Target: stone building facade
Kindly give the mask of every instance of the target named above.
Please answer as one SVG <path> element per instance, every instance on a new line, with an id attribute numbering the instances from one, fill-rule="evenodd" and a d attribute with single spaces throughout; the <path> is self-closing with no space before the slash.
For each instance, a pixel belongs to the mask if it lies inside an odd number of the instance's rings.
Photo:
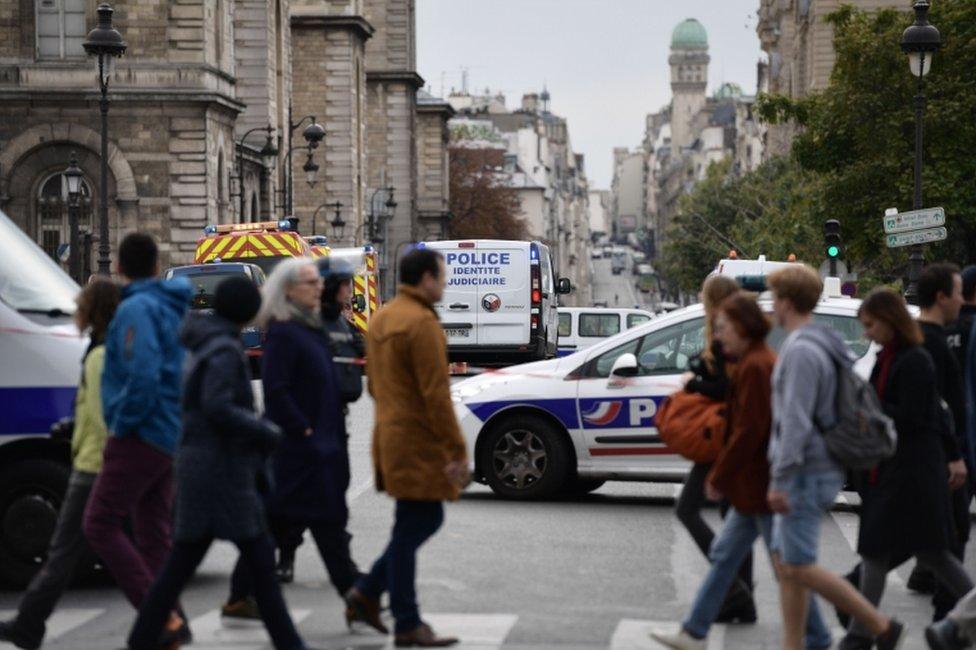
<path id="1" fill-rule="evenodd" d="M 911 3 L 904 0 L 760 0 L 757 29 L 762 49 L 768 54 L 768 67 L 762 90 L 774 94 L 781 94 L 793 98 L 799 98 L 827 86 L 836 57 L 833 45 L 833 27 L 824 18 L 845 4 L 866 11 L 884 8 L 909 9 Z M 793 125 L 771 125 L 767 133 L 766 156 L 782 155 L 789 151 L 795 131 Z"/>
<path id="2" fill-rule="evenodd" d="M 310 234 L 310 218 L 322 205 L 339 201 L 347 229 L 337 246 L 364 244 L 370 197 L 380 187 L 394 188 L 396 208 L 383 207 L 388 219 L 379 218 L 377 245 L 387 269 L 393 266 L 397 250 L 447 220 L 446 127 L 451 107 L 432 99 L 418 106 L 416 91 L 423 83 L 415 71 L 415 0 L 119 0 L 113 20 L 129 47 L 116 63 L 110 81 L 108 208 L 113 251 L 121 233 L 140 229 L 159 240 L 164 265 L 191 262 L 195 244 L 206 224 L 275 219 L 285 216 L 288 150 L 292 151 L 294 206 L 303 234 Z M 86 58 L 81 44 L 95 22 L 96 0 L 0 0 L 0 126 L 0 206 L 32 237 L 52 253 L 67 239 L 66 193 L 61 175 L 74 151 L 85 174 L 82 232 L 91 232 L 97 210 L 100 155 L 96 64 Z M 318 182 L 308 185 L 302 170 L 309 153 L 301 134 L 313 116 L 326 130 L 326 140 L 312 153 L 319 167 Z M 270 126 L 275 156 L 262 155 Z"/>

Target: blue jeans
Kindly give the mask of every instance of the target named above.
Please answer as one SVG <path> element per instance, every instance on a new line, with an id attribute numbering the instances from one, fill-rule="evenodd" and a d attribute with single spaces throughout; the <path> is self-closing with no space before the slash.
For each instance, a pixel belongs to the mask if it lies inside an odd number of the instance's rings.
<path id="1" fill-rule="evenodd" d="M 772 549 L 779 553 L 781 561 L 785 564 L 796 566 L 812 565 L 816 563 L 820 536 L 820 528 L 824 514 L 830 510 L 844 482 L 844 473 L 832 470 L 813 473 L 799 473 L 790 478 L 785 490 L 789 498 L 790 512 L 783 514 L 775 514 L 773 521 L 773 532 Z"/>
<path id="2" fill-rule="evenodd" d="M 704 639 L 720 610 L 726 595 L 736 576 L 743 559 L 749 554 L 756 539 L 761 536 L 769 548 L 772 534 L 772 514 L 748 515 L 739 513 L 735 508 L 730 508 L 721 531 L 710 549 L 709 558 L 711 565 L 707 574 L 696 595 L 691 611 L 682 624 L 683 628 L 693 636 Z M 832 640 L 831 635 L 822 618 L 815 600 L 811 595 L 806 634 L 806 648 L 817 649 L 830 647 Z"/>
<path id="3" fill-rule="evenodd" d="M 389 544 L 382 555 L 377 559 L 369 573 L 361 576 L 356 585 L 357 589 L 366 596 L 378 600 L 383 592 L 388 590 L 390 595 L 390 608 L 395 620 L 395 634 L 406 633 L 416 629 L 422 622 L 417 603 L 415 587 L 416 569 L 416 554 L 421 545 L 435 533 L 443 523 L 444 515 L 442 502 L 436 501 L 417 501 L 397 500 L 396 505 L 395 522 Z"/>

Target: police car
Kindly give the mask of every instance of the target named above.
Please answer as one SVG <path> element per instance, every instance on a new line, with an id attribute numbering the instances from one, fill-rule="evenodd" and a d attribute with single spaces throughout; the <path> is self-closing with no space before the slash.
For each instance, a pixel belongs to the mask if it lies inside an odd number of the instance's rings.
<path id="1" fill-rule="evenodd" d="M 512 367 L 470 378 L 452 386 L 452 400 L 473 460 L 474 477 L 498 494 L 512 499 L 537 499 L 564 493 L 592 491 L 608 480 L 641 481 L 682 481 L 690 464 L 672 452 L 660 441 L 653 424 L 657 409 L 665 397 L 679 388 L 681 375 L 688 369 L 689 360 L 701 352 L 704 342 L 704 308 L 698 304 L 666 314 L 569 356 Z M 855 369 L 864 376 L 869 373 L 875 357 L 874 349 L 864 337 L 856 316 L 860 301 L 841 296 L 837 279 L 828 279 L 825 293 L 815 312 L 816 320 L 834 329 L 847 343 L 858 360 Z M 785 335 L 777 328 L 770 336 L 770 343 L 777 348 Z M 765 312 L 773 310 L 770 299 L 759 300 Z"/>

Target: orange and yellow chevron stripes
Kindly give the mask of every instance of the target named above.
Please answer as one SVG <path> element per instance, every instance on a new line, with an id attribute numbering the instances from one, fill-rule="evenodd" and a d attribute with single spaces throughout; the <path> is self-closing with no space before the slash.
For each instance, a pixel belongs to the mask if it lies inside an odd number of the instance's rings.
<path id="1" fill-rule="evenodd" d="M 194 263 L 198 264 L 211 262 L 218 258 L 223 260 L 246 259 L 257 257 L 289 257 L 314 256 L 312 248 L 301 237 L 294 233 L 287 233 L 243 234 L 233 234 L 205 237 L 198 240 Z"/>
<path id="2" fill-rule="evenodd" d="M 368 328 L 368 320 L 366 314 L 363 313 L 353 312 L 353 316 L 352 321 L 353 324 L 361 334 L 366 335 Z"/>

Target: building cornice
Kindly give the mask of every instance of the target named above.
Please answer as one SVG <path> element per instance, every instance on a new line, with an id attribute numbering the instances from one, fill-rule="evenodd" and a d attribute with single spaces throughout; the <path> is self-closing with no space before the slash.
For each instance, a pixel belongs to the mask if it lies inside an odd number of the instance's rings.
<path id="1" fill-rule="evenodd" d="M 163 103 L 190 103 L 215 104 L 237 113 L 242 113 L 246 107 L 244 103 L 223 94 L 196 90 L 181 90 L 111 89 L 108 95 L 110 102 L 123 104 L 144 102 Z M 61 103 L 67 102 L 74 103 L 81 101 L 96 103 L 101 99 L 99 91 L 54 89 L 20 88 L 0 88 L 0 101 L 19 101 Z"/>
<path id="2" fill-rule="evenodd" d="M 300 8 L 294 8 L 291 13 L 290 22 L 292 29 L 321 29 L 344 30 L 352 32 L 365 41 L 374 35 L 375 29 L 370 22 L 361 16 L 335 15 L 323 14 L 313 10 L 308 13 L 301 13 Z"/>
<path id="3" fill-rule="evenodd" d="M 416 71 L 404 70 L 384 70 L 382 71 L 367 71 L 367 82 L 381 82 L 403 83 L 411 86 L 416 90 L 422 89 L 426 82 Z"/>
<path id="4" fill-rule="evenodd" d="M 449 119 L 457 114 L 455 110 L 448 102 L 428 103 L 419 103 L 418 101 L 416 108 L 418 113 L 437 114 L 444 114 L 448 120 Z"/>

